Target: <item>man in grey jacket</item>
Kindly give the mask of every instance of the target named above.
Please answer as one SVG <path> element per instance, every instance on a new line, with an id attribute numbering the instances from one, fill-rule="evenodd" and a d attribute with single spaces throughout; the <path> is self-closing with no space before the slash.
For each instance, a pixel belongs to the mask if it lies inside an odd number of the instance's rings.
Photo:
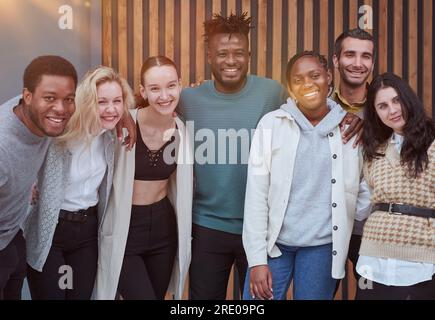
<path id="1" fill-rule="evenodd" d="M 0 300 L 7 299 L 20 299 L 22 286 L 26 271 L 26 262 L 25 241 L 22 235 L 21 225 L 25 218 L 29 203 L 32 185 L 36 181 L 38 172 L 44 160 L 51 138 L 62 134 L 68 121 L 75 110 L 75 91 L 77 84 L 77 74 L 73 65 L 64 58 L 57 56 L 40 56 L 32 61 L 24 70 L 22 98 L 17 105 L 7 104 L 0 106 L 0 275 Z"/>

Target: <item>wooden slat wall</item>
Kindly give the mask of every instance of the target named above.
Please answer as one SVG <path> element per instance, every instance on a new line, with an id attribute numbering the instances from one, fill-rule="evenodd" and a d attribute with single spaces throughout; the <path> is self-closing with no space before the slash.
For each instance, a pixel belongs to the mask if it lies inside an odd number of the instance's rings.
<path id="1" fill-rule="evenodd" d="M 251 49 L 252 55 L 251 72 L 285 82 L 285 67 L 289 58 L 298 51 L 314 49 L 331 58 L 333 51 L 332 42 L 343 30 L 356 27 L 361 16 L 358 10 L 361 5 L 367 4 L 373 7 L 373 25 L 375 30 L 367 30 L 377 38 L 378 57 L 375 73 L 391 71 L 408 80 L 412 88 L 418 93 L 430 115 L 435 112 L 433 106 L 434 74 L 433 53 L 433 22 L 434 6 L 431 0 L 227 0 L 103 0 L 102 12 L 103 20 L 103 64 L 116 67 L 138 91 L 140 66 L 143 60 L 150 55 L 163 54 L 175 60 L 179 65 L 184 86 L 199 80 L 210 79 L 211 75 L 204 52 L 203 31 L 203 20 L 215 13 L 223 9 L 224 13 L 247 11 L 253 18 L 255 37 L 251 37 Z M 133 19 L 133 23 L 129 24 L 129 19 Z M 134 64 L 129 69 L 129 63 Z M 131 56 L 133 61 L 128 61 Z"/>
<path id="2" fill-rule="evenodd" d="M 214 13 L 222 11 L 226 14 L 245 11 L 252 15 L 255 29 L 252 33 L 251 42 L 252 61 L 250 71 L 256 74 L 273 78 L 281 82 L 285 82 L 285 66 L 289 58 L 299 50 L 316 49 L 331 59 L 333 52 L 332 42 L 344 29 L 356 27 L 361 16 L 358 12 L 359 7 L 364 4 L 372 5 L 375 30 L 367 30 L 377 38 L 378 59 L 376 63 L 375 73 L 391 71 L 405 78 L 421 97 L 429 114 L 434 113 L 432 92 L 434 88 L 433 73 L 433 16 L 434 8 L 432 0 L 229 0 L 102 0 L 103 34 L 103 63 L 116 68 L 128 79 L 137 91 L 140 80 L 139 76 L 141 62 L 150 55 L 162 54 L 174 59 L 179 66 L 184 86 L 198 80 L 211 79 L 204 51 L 203 32 L 203 21 Z M 133 38 L 129 43 L 128 34 Z M 133 9 L 127 10 L 130 5 Z"/>
<path id="3" fill-rule="evenodd" d="M 365 4 L 373 7 L 373 30 L 367 30 L 376 37 L 377 49 L 376 73 L 391 71 L 406 79 L 419 95 L 422 100 L 429 115 L 434 116 L 433 99 L 435 66 L 433 62 L 434 30 L 433 15 L 435 10 L 432 0 L 237 0 L 102 0 L 103 49 L 102 56 L 103 64 L 114 67 L 131 82 L 136 92 L 138 91 L 140 67 L 144 59 L 151 55 L 162 54 L 172 58 L 180 68 L 183 84 L 187 85 L 196 81 L 211 78 L 210 69 L 205 58 L 203 38 L 203 20 L 222 10 L 224 14 L 246 11 L 252 16 L 255 29 L 251 33 L 251 60 L 250 71 L 256 74 L 273 78 L 281 82 L 285 82 L 285 66 L 289 58 L 299 50 L 308 49 L 316 49 L 330 58 L 333 53 L 333 41 L 344 29 L 356 27 L 361 16 L 358 12 L 359 7 Z"/>

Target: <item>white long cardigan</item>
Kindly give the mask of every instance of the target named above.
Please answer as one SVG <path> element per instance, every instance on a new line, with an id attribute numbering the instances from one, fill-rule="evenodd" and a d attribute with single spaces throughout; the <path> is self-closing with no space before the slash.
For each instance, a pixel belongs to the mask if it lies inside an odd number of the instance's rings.
<path id="1" fill-rule="evenodd" d="M 134 175 L 135 171 L 135 145 L 131 151 L 125 151 L 125 148 L 118 144 L 115 153 L 115 168 L 111 193 L 105 218 L 99 230 L 99 247 L 98 268 L 93 295 L 93 299 L 111 300 L 115 298 L 117 290 L 128 235 L 131 213 Z M 177 169 L 169 180 L 168 197 L 173 207 L 177 217 L 178 237 L 178 251 L 174 263 L 171 279 L 168 290 L 175 295 L 175 299 L 181 299 L 183 292 L 186 277 L 190 263 L 191 255 L 192 202 L 193 192 L 193 155 L 188 132 L 180 119 L 176 118 L 180 141 L 176 154 L 177 160 Z M 137 109 L 132 109 L 130 112 L 135 122 L 137 117 Z"/>

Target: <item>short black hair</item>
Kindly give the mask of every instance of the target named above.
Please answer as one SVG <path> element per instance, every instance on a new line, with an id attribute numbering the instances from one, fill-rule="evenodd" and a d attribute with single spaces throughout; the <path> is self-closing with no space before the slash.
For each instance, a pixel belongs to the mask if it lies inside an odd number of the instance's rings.
<path id="1" fill-rule="evenodd" d="M 374 38 L 371 34 L 364 30 L 359 28 L 355 28 L 355 29 L 348 30 L 339 35 L 336 40 L 334 46 L 334 54 L 335 54 L 337 58 L 339 58 L 342 50 L 342 43 L 347 37 L 363 40 L 367 40 L 372 42 L 373 44 L 373 60 L 375 60 L 376 53 L 375 46 Z"/>
<path id="2" fill-rule="evenodd" d="M 322 67 L 327 71 L 328 71 L 328 63 L 326 57 L 314 51 L 304 51 L 296 54 L 288 61 L 286 71 L 286 76 L 287 82 L 290 77 L 291 71 L 291 70 L 296 61 L 303 57 L 307 56 L 317 58 Z"/>
<path id="3" fill-rule="evenodd" d="M 208 44 L 210 39 L 217 34 L 241 34 L 245 36 L 249 43 L 249 38 L 248 36 L 250 31 L 253 27 L 251 25 L 252 18 L 247 16 L 248 12 L 244 12 L 240 14 L 236 13 L 236 14 L 231 13 L 228 17 L 225 17 L 221 14 L 214 14 L 212 19 L 204 21 L 204 28 L 205 32 L 204 36 L 206 44 Z"/>
<path id="4" fill-rule="evenodd" d="M 76 87 L 77 85 L 78 79 L 76 70 L 72 64 L 67 60 L 59 56 L 51 55 L 47 55 L 43 56 L 40 56 L 31 61 L 31 62 L 26 68 L 23 75 L 23 88 L 27 88 L 32 94 L 39 83 L 43 75 L 49 75 L 71 77 L 74 81 Z"/>

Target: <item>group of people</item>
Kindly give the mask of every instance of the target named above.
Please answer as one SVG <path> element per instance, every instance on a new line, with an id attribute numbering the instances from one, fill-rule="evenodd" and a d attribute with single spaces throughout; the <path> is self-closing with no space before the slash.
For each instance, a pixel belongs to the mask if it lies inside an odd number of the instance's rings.
<path id="1" fill-rule="evenodd" d="M 332 75 L 325 57 L 314 51 L 299 52 L 289 60 L 286 72 L 287 88 L 273 80 L 248 74 L 250 18 L 245 13 L 213 17 L 204 23 L 207 57 L 214 78 L 195 87 L 183 88 L 177 66 L 166 56 L 153 56 L 144 61 L 140 74 L 140 91 L 135 97 L 128 83 L 111 68 L 102 66 L 88 72 L 79 83 L 75 69 L 67 60 L 57 56 L 42 56 L 33 60 L 24 71 L 22 97 L 19 102 L 0 105 L 0 299 L 20 299 L 23 280 L 27 276 L 32 299 L 164 299 L 168 291 L 181 300 L 188 277 L 189 299 L 225 299 L 231 269 L 235 266 L 243 299 L 286 299 L 291 282 L 295 299 L 333 299 L 340 281 L 345 275 L 347 258 L 352 261 L 358 282 L 356 299 L 435 299 L 435 165 L 435 123 L 425 115 L 422 103 L 404 80 L 390 73 L 379 75 L 369 84 L 375 61 L 374 40 L 370 34 L 360 29 L 346 31 L 336 39 L 333 63 L 341 76 L 331 95 Z M 73 272 L 62 284 L 64 272 Z"/>

